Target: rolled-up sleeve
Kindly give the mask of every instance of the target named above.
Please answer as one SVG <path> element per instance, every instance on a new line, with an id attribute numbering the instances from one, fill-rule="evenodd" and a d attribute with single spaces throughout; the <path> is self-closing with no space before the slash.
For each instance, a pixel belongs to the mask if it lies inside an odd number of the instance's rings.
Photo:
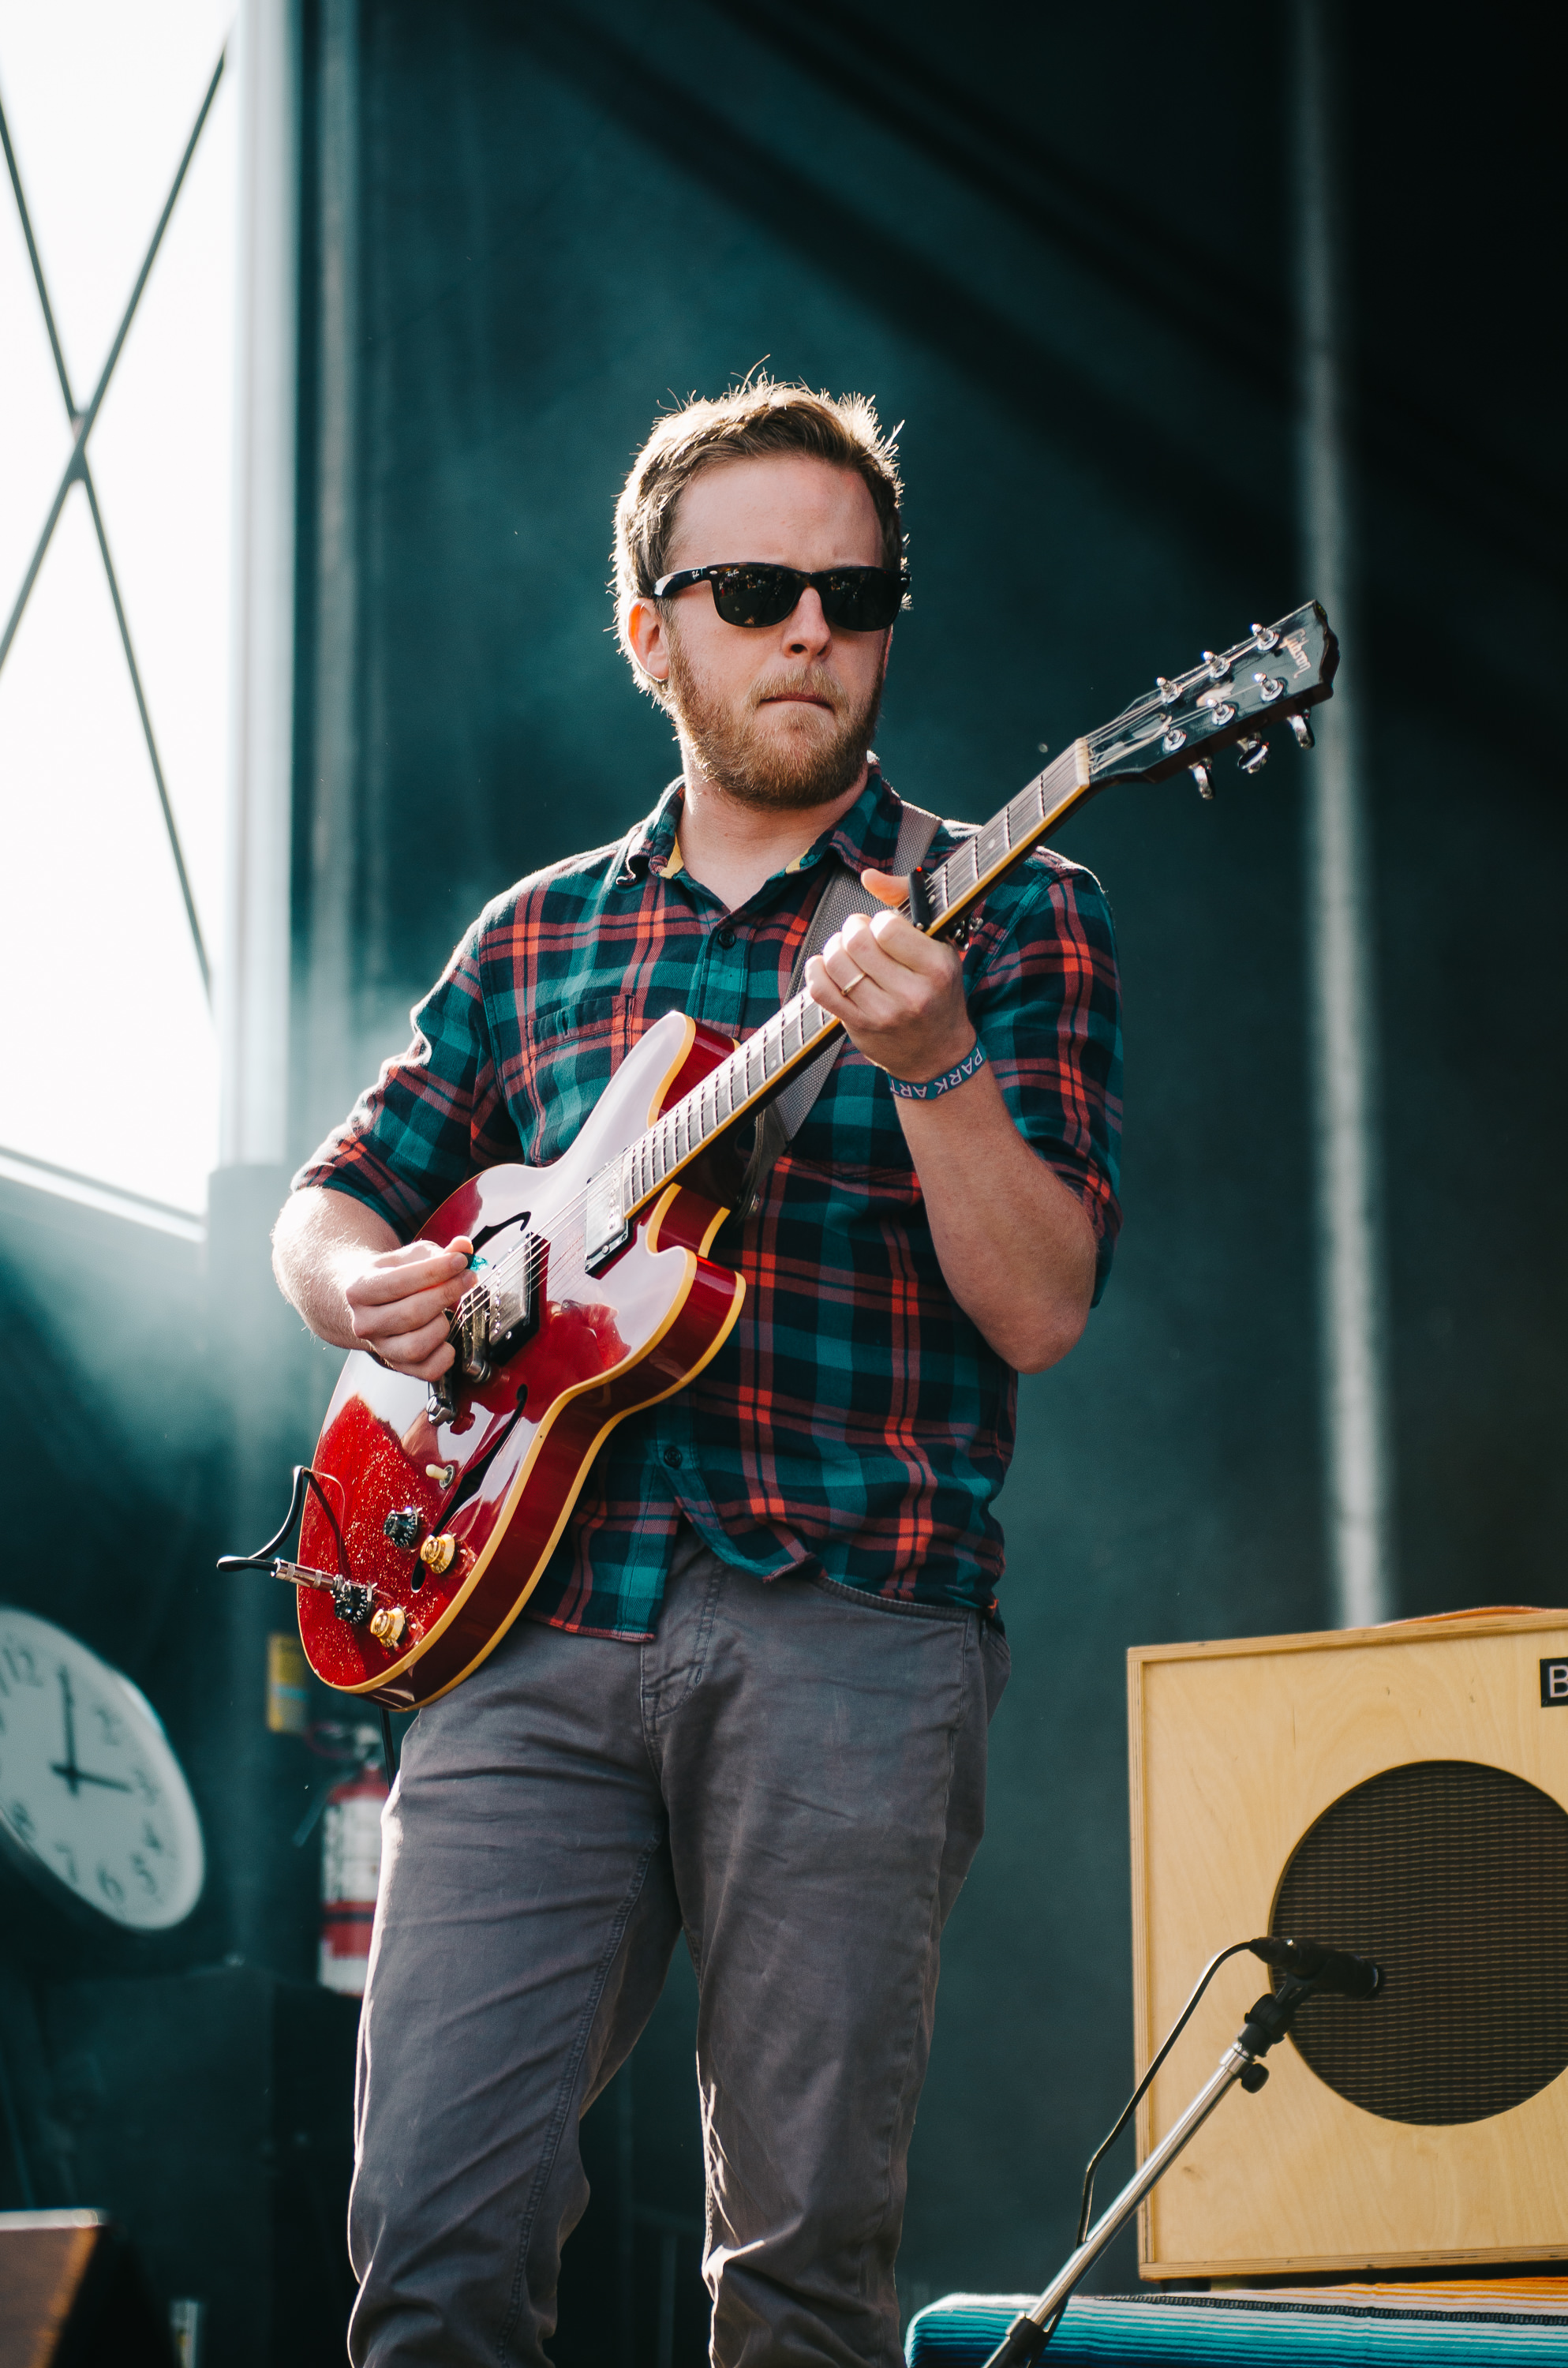
<path id="1" fill-rule="evenodd" d="M 346 1121 L 329 1134 L 292 1179 L 292 1189 L 320 1187 L 348 1193 L 374 1210 L 405 1240 L 415 1234 L 435 1208 L 472 1174 L 518 1154 L 517 1139 L 498 1088 L 483 985 L 483 923 L 459 945 L 437 983 L 411 1014 L 414 1035 L 406 1052 L 384 1063 L 375 1084 L 360 1096 Z"/>
<path id="2" fill-rule="evenodd" d="M 1096 1239 L 1096 1304 L 1108 1275 L 1121 1214 L 1118 1198 L 1121 1119 L 1122 1058 L 1120 1008 L 1114 928 L 1106 894 L 1092 874 L 1050 853 L 1034 859 L 986 901 L 964 954 L 969 1010 L 1012 1116 L 1027 1141 L 1076 1194 L 1090 1218 Z"/>

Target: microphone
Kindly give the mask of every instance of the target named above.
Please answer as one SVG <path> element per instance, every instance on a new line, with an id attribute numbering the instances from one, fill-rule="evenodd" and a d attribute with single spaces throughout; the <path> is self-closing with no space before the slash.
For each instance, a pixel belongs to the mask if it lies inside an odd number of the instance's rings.
<path id="1" fill-rule="evenodd" d="M 1349 1998 L 1371 1998 L 1382 1987 L 1383 1971 L 1373 1960 L 1328 1948 L 1313 1941 L 1267 1936 L 1252 1940 L 1246 1944 L 1252 1953 L 1266 1964 L 1312 1984 L 1315 1991 Z"/>

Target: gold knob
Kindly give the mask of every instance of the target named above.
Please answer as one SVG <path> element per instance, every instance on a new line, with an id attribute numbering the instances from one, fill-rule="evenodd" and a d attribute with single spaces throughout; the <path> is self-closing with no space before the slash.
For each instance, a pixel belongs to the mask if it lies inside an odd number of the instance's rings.
<path id="1" fill-rule="evenodd" d="M 445 1573 L 450 1566 L 457 1554 L 457 1541 L 449 1532 L 427 1537 L 418 1548 L 419 1557 L 432 1573 L 438 1576 Z"/>
<path id="2" fill-rule="evenodd" d="M 374 1613 L 369 1622 L 370 1634 L 382 1645 L 389 1647 L 395 1645 L 400 1639 L 405 1623 L 405 1615 L 403 1609 L 392 1606 L 384 1606 Z"/>

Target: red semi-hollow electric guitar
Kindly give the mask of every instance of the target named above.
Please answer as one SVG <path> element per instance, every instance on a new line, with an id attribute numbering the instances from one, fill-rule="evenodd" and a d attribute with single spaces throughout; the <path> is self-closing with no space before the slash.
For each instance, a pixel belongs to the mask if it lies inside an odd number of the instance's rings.
<path id="1" fill-rule="evenodd" d="M 474 1241 L 473 1282 L 450 1318 L 455 1363 L 434 1388 L 393 1372 L 362 1351 L 348 1355 L 311 1466 L 299 1475 L 289 1523 L 261 1554 L 221 1566 L 265 1567 L 297 1588 L 301 1632 L 311 1667 L 332 1686 L 404 1710 L 447 1692 L 483 1660 L 522 1610 L 566 1523 L 597 1450 L 619 1420 L 679 1390 L 714 1356 L 738 1318 L 745 1283 L 706 1252 L 736 1196 L 735 1141 L 783 1084 L 836 1036 L 839 1024 L 801 994 L 741 1044 L 676 1014 L 656 1021 L 620 1064 L 569 1152 L 546 1170 L 503 1165 L 473 1178 L 432 1214 L 420 1237 Z M 1322 609 L 1314 603 L 1158 686 L 1108 726 L 1074 745 L 942 864 L 913 876 L 907 911 L 929 935 L 954 935 L 977 900 L 1071 812 L 1114 780 L 1158 780 L 1189 768 L 1210 796 L 1209 758 L 1232 744 L 1249 775 L 1267 757 L 1267 724 L 1285 718 L 1303 747 L 1312 743 L 1305 711 L 1329 695 L 1338 651 Z M 273 1557 L 301 1511 L 298 1560 Z"/>

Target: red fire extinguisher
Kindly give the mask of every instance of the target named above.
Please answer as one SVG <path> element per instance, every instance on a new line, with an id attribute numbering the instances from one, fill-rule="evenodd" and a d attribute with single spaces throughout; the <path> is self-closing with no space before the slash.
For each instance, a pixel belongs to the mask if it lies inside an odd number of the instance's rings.
<path id="1" fill-rule="evenodd" d="M 381 1811 L 389 1796 L 389 1785 L 379 1763 L 381 1739 L 374 1728 L 361 1727 L 353 1730 L 358 1763 L 326 1795 L 323 1812 L 322 1897 L 318 1975 L 321 1984 L 345 1994 L 364 1995 L 380 1873 Z"/>

